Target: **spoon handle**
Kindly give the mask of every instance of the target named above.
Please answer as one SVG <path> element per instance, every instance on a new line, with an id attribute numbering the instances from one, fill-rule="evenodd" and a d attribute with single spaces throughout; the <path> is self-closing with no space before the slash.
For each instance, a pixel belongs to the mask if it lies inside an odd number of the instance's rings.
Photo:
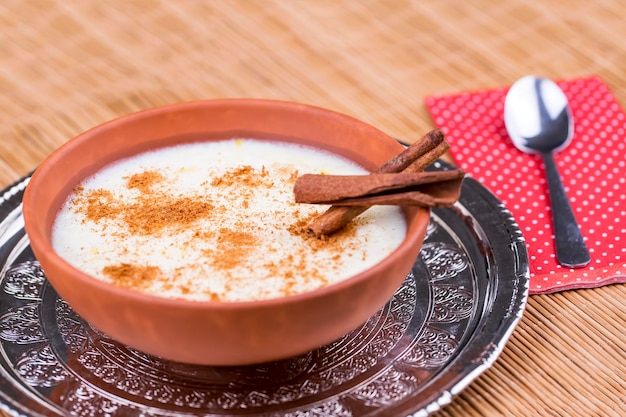
<path id="1" fill-rule="evenodd" d="M 590 255 L 586 246 L 581 232 L 579 228 L 564 188 L 558 170 L 551 152 L 542 152 L 546 172 L 548 185 L 553 219 L 557 258 L 560 264 L 572 268 L 583 267 L 590 262 Z"/>

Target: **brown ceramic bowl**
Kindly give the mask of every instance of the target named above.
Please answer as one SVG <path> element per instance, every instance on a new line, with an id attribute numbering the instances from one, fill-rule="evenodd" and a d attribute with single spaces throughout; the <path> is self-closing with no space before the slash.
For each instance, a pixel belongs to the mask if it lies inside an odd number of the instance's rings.
<path id="1" fill-rule="evenodd" d="M 296 142 L 323 148 L 350 158 L 368 169 L 377 167 L 403 149 L 395 140 L 373 127 L 350 117 L 326 110 L 299 104 L 266 100 L 227 99 L 176 104 L 135 113 L 101 125 L 78 136 L 57 150 L 36 170 L 24 194 L 23 207 L 26 228 L 33 251 L 54 288 L 76 312 L 98 329 L 122 343 L 146 353 L 181 362 L 216 365 L 240 365 L 280 359 L 299 354 L 333 341 L 359 326 L 384 305 L 402 283 L 419 253 L 429 218 L 429 211 L 422 209 L 405 209 L 408 231 L 402 244 L 384 260 L 367 270 L 337 284 L 299 295 L 261 301 L 239 302 L 200 302 L 161 298 L 105 283 L 78 270 L 59 257 L 51 247 L 51 229 L 58 211 L 74 187 L 81 181 L 112 161 L 154 148 L 197 140 L 200 133 L 205 140 L 247 137 Z"/>

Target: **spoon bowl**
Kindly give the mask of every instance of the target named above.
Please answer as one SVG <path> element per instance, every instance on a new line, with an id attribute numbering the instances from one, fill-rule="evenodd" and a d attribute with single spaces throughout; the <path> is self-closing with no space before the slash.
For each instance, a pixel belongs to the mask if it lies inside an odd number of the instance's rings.
<path id="1" fill-rule="evenodd" d="M 508 92 L 505 101 L 504 118 L 507 131 L 514 145 L 523 152 L 540 154 L 544 162 L 549 190 L 553 221 L 557 259 L 561 265 L 573 268 L 586 266 L 590 261 L 590 256 L 566 194 L 553 155 L 568 146 L 573 136 L 573 120 L 566 96 L 560 88 L 551 80 L 533 76 L 525 76 L 514 83 Z"/>

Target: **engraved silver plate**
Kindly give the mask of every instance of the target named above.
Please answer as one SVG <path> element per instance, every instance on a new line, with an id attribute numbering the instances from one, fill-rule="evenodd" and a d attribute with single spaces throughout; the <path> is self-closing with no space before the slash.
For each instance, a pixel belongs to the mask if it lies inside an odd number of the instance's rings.
<path id="1" fill-rule="evenodd" d="M 14 416 L 91 416 L 298 416 L 425 416 L 442 407 L 494 362 L 522 315 L 528 295 L 529 274 L 526 248 L 521 232 L 508 210 L 488 191 L 470 177 L 465 180 L 460 201 L 452 208 L 434 210 L 420 257 L 402 285 L 385 306 L 359 328 L 331 344 L 288 360 L 243 367 L 207 367 L 169 362 L 126 347 L 98 331 L 78 316 L 50 285 L 30 249 L 21 214 L 21 198 L 29 177 L 0 192 L 0 409 Z M 438 161 L 432 169 L 450 169 L 448 165 Z"/>

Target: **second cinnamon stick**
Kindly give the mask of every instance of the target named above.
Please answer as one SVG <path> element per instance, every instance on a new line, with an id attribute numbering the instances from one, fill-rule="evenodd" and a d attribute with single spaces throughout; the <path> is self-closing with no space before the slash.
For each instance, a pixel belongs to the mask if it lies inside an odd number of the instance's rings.
<path id="1" fill-rule="evenodd" d="M 426 134 L 399 154 L 395 156 L 373 172 L 373 174 L 386 173 L 395 173 L 407 170 L 411 172 L 417 172 L 422 170 L 433 162 L 448 150 L 449 145 L 445 139 L 443 131 L 439 129 L 434 129 Z M 309 232 L 319 238 L 320 237 L 331 234 L 345 226 L 353 219 L 367 210 L 371 205 L 365 204 L 362 206 L 332 206 L 325 212 L 317 218 L 308 226 Z"/>

